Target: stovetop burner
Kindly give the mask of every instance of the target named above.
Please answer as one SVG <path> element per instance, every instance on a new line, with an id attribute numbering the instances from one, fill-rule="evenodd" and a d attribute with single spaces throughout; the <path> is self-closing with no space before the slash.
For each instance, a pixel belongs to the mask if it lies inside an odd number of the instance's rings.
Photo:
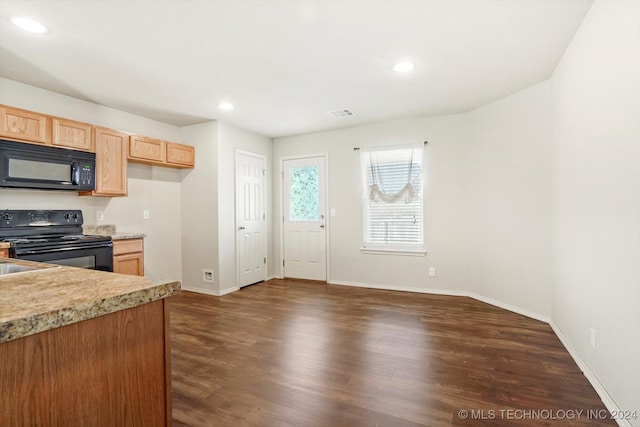
<path id="1" fill-rule="evenodd" d="M 63 210 L 38 211 L 6 210 L 8 211 L 0 211 L 0 241 L 10 242 L 12 247 L 59 246 L 67 247 L 71 244 L 83 244 L 110 241 L 110 236 L 82 235 L 83 216 L 80 210 L 61 211 Z"/>
<path id="2" fill-rule="evenodd" d="M 2 241 L 10 243 L 14 246 L 23 245 L 31 245 L 41 243 L 48 243 L 48 244 L 91 241 L 104 241 L 111 240 L 110 236 L 87 235 L 79 235 L 75 234 L 73 235 L 62 235 L 34 237 L 20 237 L 0 239 Z"/>
<path id="3" fill-rule="evenodd" d="M 48 239 L 44 238 L 36 238 L 38 239 L 30 238 L 7 238 L 2 241 L 7 242 L 14 244 L 33 243 L 45 242 L 49 241 Z"/>
<path id="4" fill-rule="evenodd" d="M 41 262 L 107 271 L 113 271 L 113 261 L 112 240 L 110 236 L 87 235 L 82 234 L 83 216 L 80 210 L 5 210 L 0 212 L 0 241 L 10 242 L 9 257 Z"/>

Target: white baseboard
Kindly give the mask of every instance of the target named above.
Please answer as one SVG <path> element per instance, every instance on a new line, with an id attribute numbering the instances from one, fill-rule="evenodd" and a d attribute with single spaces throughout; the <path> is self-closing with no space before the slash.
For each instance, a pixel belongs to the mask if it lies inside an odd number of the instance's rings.
<path id="1" fill-rule="evenodd" d="M 182 290 L 187 291 L 205 294 L 210 295 L 217 296 L 218 294 L 217 290 L 209 288 L 202 288 L 194 286 L 191 286 L 183 283 L 182 286 Z"/>
<path id="2" fill-rule="evenodd" d="M 241 288 L 237 287 L 231 287 L 233 288 L 228 288 L 218 292 L 217 296 L 223 296 L 228 294 L 239 290 Z"/>
<path id="3" fill-rule="evenodd" d="M 547 316 L 531 311 L 527 309 L 490 298 L 475 293 L 467 292 L 467 296 L 480 301 L 521 315 L 549 324 L 551 319 Z"/>
<path id="4" fill-rule="evenodd" d="M 616 413 L 622 413 L 620 409 L 610 396 L 604 387 L 597 378 L 591 371 L 588 366 L 556 323 L 552 319 L 549 323 L 554 332 L 576 363 L 587 379 L 596 391 L 607 409 L 611 412 Z M 615 419 L 620 427 L 632 427 L 630 420 L 619 419 Z"/>
<path id="5" fill-rule="evenodd" d="M 413 292 L 429 294 L 469 297 L 494 306 L 549 324 L 553 331 L 559 339 L 576 363 L 597 393 L 608 410 L 615 413 L 619 413 L 620 409 L 609 395 L 605 388 L 598 380 L 564 334 L 550 317 L 510 304 L 489 298 L 472 292 L 452 290 L 430 289 L 387 285 L 369 284 L 356 282 L 338 281 L 332 280 L 327 283 L 334 285 L 361 287 L 386 290 Z M 629 420 L 617 420 L 619 427 L 633 427 Z"/>
<path id="6" fill-rule="evenodd" d="M 356 282 L 331 280 L 326 283 L 334 285 L 349 286 L 396 291 L 413 292 L 431 294 L 437 294 L 455 296 L 469 296 L 467 292 L 451 290 L 430 289 L 409 287 L 404 286 L 384 285 Z"/>
<path id="7" fill-rule="evenodd" d="M 610 411 L 616 413 L 620 412 L 620 409 L 609 395 L 605 388 L 596 377 L 565 335 L 554 321 L 548 316 L 544 315 L 510 304 L 467 291 L 434 289 L 375 284 L 356 282 L 330 280 L 326 283 L 333 285 L 350 286 L 385 290 L 454 296 L 469 297 L 494 306 L 549 324 L 553 331 L 561 342 L 597 393 L 605 406 Z M 222 296 L 239 290 L 238 286 L 220 291 L 183 285 L 181 289 L 216 296 Z M 633 427 L 629 420 L 616 419 L 617 422 L 620 427 Z M 275 278 L 282 279 L 277 276 L 272 276 L 266 280 L 270 280 Z"/>
<path id="8" fill-rule="evenodd" d="M 192 286 L 182 284 L 182 290 L 193 292 L 210 295 L 215 296 L 222 296 L 233 292 L 239 290 L 239 287 L 228 288 L 220 291 L 213 289 L 207 288 L 203 288 Z"/>
<path id="9" fill-rule="evenodd" d="M 489 298 L 475 293 L 464 291 L 422 288 L 388 285 L 382 285 L 361 283 L 357 282 L 337 281 L 332 280 L 328 282 L 329 284 L 370 288 L 388 290 L 444 295 L 455 296 L 469 297 L 491 305 L 499 307 L 546 323 L 550 323 L 550 318 L 526 309 Z"/>

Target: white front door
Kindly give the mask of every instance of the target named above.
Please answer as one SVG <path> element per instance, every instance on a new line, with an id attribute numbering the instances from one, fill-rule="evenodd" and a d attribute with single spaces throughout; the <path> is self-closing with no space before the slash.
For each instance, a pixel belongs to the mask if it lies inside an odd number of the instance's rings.
<path id="1" fill-rule="evenodd" d="M 288 160 L 283 161 L 283 206 L 284 250 L 284 276 L 287 277 L 326 281 L 326 247 L 325 194 L 325 156 Z"/>
<path id="2" fill-rule="evenodd" d="M 238 282 L 240 287 L 266 280 L 266 228 L 265 205 L 265 158 L 259 155 L 238 151 L 236 155 L 236 216 L 237 240 Z"/>

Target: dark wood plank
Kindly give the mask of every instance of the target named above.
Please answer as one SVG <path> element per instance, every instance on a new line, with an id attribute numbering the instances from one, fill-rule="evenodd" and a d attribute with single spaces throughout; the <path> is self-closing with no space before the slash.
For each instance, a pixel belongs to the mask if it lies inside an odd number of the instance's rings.
<path id="1" fill-rule="evenodd" d="M 173 425 L 206 426 L 407 426 L 496 425 L 523 426 L 546 425 L 579 426 L 617 425 L 612 421 L 592 415 L 606 408 L 561 343 L 547 324 L 469 298 L 409 293 L 328 285 L 324 283 L 287 279 L 256 284 L 221 298 L 186 292 L 170 299 L 173 384 Z M 563 411 L 585 411 L 574 419 L 567 419 Z M 469 418 L 459 417 L 461 409 L 469 411 Z"/>

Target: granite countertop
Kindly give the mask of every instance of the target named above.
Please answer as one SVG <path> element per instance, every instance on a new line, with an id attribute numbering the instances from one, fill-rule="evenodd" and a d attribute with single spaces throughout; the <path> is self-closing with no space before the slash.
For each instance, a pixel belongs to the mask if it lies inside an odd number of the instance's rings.
<path id="1" fill-rule="evenodd" d="M 135 239 L 144 238 L 147 236 L 143 233 L 123 232 L 117 232 L 119 233 L 109 234 L 111 236 L 112 240 L 122 240 Z"/>
<path id="2" fill-rule="evenodd" d="M 111 236 L 113 240 L 122 240 L 143 238 L 147 236 L 143 233 L 125 232 L 116 232 L 116 226 L 111 224 L 105 225 L 87 225 L 83 226 L 83 233 L 91 235 L 104 235 Z"/>
<path id="3" fill-rule="evenodd" d="M 0 257 L 0 262 L 9 262 L 17 264 L 52 267 L 40 270 L 0 275 L 0 343 L 5 342 L 92 318 L 145 304 L 177 294 L 181 287 L 180 281 L 170 280 L 153 280 L 143 277 L 46 264 Z"/>

